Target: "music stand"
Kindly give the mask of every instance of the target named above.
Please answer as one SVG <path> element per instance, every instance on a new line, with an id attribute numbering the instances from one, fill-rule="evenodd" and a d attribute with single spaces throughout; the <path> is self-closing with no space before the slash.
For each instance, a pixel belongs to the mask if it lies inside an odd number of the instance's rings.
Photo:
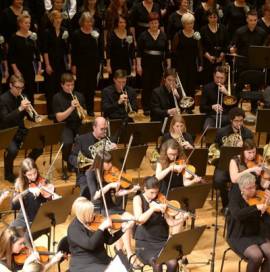
<path id="1" fill-rule="evenodd" d="M 53 236 L 53 250 L 54 252 L 55 242 L 55 231 L 56 225 L 60 224 L 65 222 L 67 217 L 70 213 L 72 204 L 77 197 L 78 196 L 74 194 L 69 196 L 63 197 L 59 199 L 48 201 L 41 205 L 35 218 L 31 226 L 31 231 L 33 234 L 36 233 L 43 231 L 41 230 L 52 228 Z"/>
<path id="2" fill-rule="evenodd" d="M 65 123 L 57 123 L 48 125 L 40 126 L 39 126 L 28 129 L 27 135 L 25 137 L 21 149 L 25 149 L 25 150 L 29 149 L 38 148 L 44 148 L 44 147 L 49 145 L 51 146 L 50 155 L 50 162 L 51 164 L 52 152 L 52 146 L 58 144 L 62 134 L 63 129 L 65 125 Z"/>
<path id="3" fill-rule="evenodd" d="M 175 234 L 170 237 L 161 251 L 156 261 L 158 264 L 162 264 L 172 259 L 179 259 L 179 256 L 182 256 L 187 255 L 191 253 L 198 242 L 201 236 L 206 228 L 206 225 Z"/>
<path id="4" fill-rule="evenodd" d="M 196 170 L 196 174 L 199 176 L 205 176 L 206 172 L 207 165 L 208 161 L 208 149 L 206 148 L 195 148 L 195 149 L 189 160 L 189 164 L 195 166 Z M 185 151 L 187 158 L 192 150 L 193 149 L 187 149 Z"/>
<path id="5" fill-rule="evenodd" d="M 0 130 L 0 149 L 5 149 L 7 148 L 14 137 L 17 131 L 18 127 L 12 127 L 14 128 L 3 129 L 5 130 Z"/>
<path id="6" fill-rule="evenodd" d="M 156 142 L 158 138 L 161 134 L 162 123 L 160 122 L 145 122 L 143 123 L 128 123 L 127 127 L 124 133 L 120 136 L 119 143 L 127 143 L 129 140 L 131 134 L 133 134 L 134 139 L 133 141 L 133 145 L 142 145 L 146 143 L 155 142 Z"/>
<path id="7" fill-rule="evenodd" d="M 240 154 L 242 150 L 242 148 L 240 147 L 234 147 L 222 146 L 220 150 L 220 157 L 218 163 L 218 169 L 225 171 L 228 171 L 229 167 L 230 161 L 233 157 Z"/>
<path id="8" fill-rule="evenodd" d="M 206 145 L 207 146 L 215 142 L 217 131 L 219 129 L 212 127 L 211 127 L 207 129 L 205 134 L 204 137 L 204 141 Z M 203 140 L 202 138 L 201 145 L 202 147 L 202 142 Z"/>
<path id="9" fill-rule="evenodd" d="M 258 143 L 256 144 L 259 144 L 260 140 L 261 133 L 263 132 L 270 133 L 270 128 L 268 124 L 268 122 L 270 119 L 270 109 L 259 109 L 257 110 L 256 121 L 257 119 L 256 124 L 255 130 L 258 134 Z"/>

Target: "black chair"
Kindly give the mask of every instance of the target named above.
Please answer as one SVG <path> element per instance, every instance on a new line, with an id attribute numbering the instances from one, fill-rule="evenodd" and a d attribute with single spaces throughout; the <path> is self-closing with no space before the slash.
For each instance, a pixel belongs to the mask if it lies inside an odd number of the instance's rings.
<path id="1" fill-rule="evenodd" d="M 223 256 L 222 259 L 220 272 L 223 272 L 223 269 L 225 261 L 226 256 L 229 251 L 232 251 L 239 256 L 240 260 L 239 258 L 238 265 L 238 272 L 241 272 L 241 265 L 243 261 L 246 261 L 246 258 L 238 253 L 233 249 L 234 248 L 229 247 L 223 252 Z"/>
<path id="2" fill-rule="evenodd" d="M 67 236 L 66 236 L 62 238 L 59 243 L 57 248 L 57 252 L 61 251 L 62 252 L 66 255 L 70 254 L 70 252 L 68 240 Z M 58 263 L 58 272 L 61 272 L 61 263 L 65 260 L 64 256 Z M 66 270 L 66 272 L 68 271 L 70 270 Z"/>
<path id="3" fill-rule="evenodd" d="M 240 99 L 241 108 L 244 100 L 249 101 L 251 102 L 252 110 L 255 110 L 257 103 L 259 100 L 263 100 L 263 96 L 261 91 L 260 91 L 264 85 L 265 81 L 265 75 L 263 72 L 256 70 L 249 70 L 245 71 L 240 74 L 238 82 L 236 86 L 236 94 Z M 246 84 L 250 84 L 250 91 L 243 91 L 244 88 Z"/>

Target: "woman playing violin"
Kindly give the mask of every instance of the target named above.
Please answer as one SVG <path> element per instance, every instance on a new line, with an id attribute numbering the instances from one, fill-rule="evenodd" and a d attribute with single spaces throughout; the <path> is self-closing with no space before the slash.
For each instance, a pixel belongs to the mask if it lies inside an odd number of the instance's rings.
<path id="1" fill-rule="evenodd" d="M 156 172 L 155 176 L 161 183 L 160 191 L 166 195 L 170 178 L 171 178 L 170 186 L 169 190 L 176 187 L 188 186 L 201 181 L 201 177 L 199 177 L 193 174 L 191 177 L 187 175 L 181 175 L 185 168 L 187 164 L 183 163 L 178 164 L 178 161 L 185 160 L 185 156 L 184 153 L 183 148 L 175 139 L 170 139 L 162 144 L 161 148 L 159 161 L 157 163 Z M 170 173 L 172 173 L 172 179 L 170 174 Z"/>
<path id="2" fill-rule="evenodd" d="M 114 203 L 113 197 L 121 197 L 133 192 L 137 192 L 140 186 L 135 186 L 130 189 L 121 189 L 121 181 L 119 181 L 108 183 L 104 180 L 106 173 L 110 172 L 113 166 L 111 161 L 112 159 L 111 154 L 106 151 L 97 153 L 95 160 L 91 169 L 86 172 L 87 182 L 91 197 L 91 200 L 94 204 L 96 210 L 105 215 L 104 203 L 102 201 L 102 193 L 98 182 L 96 173 L 96 169 L 103 169 L 101 174 L 102 184 L 103 188 L 102 189 L 106 202 L 109 214 L 121 214 L 123 218 L 130 218 L 132 215 L 127 212 L 125 212 L 122 207 Z M 130 229 L 125 232 L 122 239 L 123 245 L 119 244 L 122 242 L 117 243 L 116 248 L 121 249 L 124 245 L 128 259 L 133 253 L 131 247 L 131 241 L 132 233 Z"/>
<path id="3" fill-rule="evenodd" d="M 75 216 L 75 218 L 69 226 L 68 229 L 68 238 L 71 254 L 71 259 L 69 271 L 72 272 L 89 272 L 104 271 L 111 260 L 107 254 L 105 249 L 104 244 L 112 244 L 120 238 L 124 233 L 128 229 L 133 225 L 130 223 L 126 223 L 122 225 L 122 229 L 116 232 L 112 236 L 109 231 L 112 226 L 112 222 L 110 218 L 105 219 L 99 226 L 96 231 L 92 231 L 91 224 L 95 218 L 93 203 L 83 197 L 80 197 L 73 202 L 72 211 Z"/>
<path id="4" fill-rule="evenodd" d="M 184 149 L 193 149 L 193 139 L 191 135 L 191 134 L 188 133 L 186 129 L 186 124 L 184 118 L 180 115 L 174 115 L 172 119 L 171 120 L 170 125 L 169 132 L 164 134 L 162 141 L 162 143 L 169 139 L 174 139 L 181 144 Z"/>
<path id="5" fill-rule="evenodd" d="M 246 172 L 237 179 L 237 184 L 235 184 L 230 192 L 229 202 L 230 220 L 228 220 L 228 243 L 237 253 L 244 256 L 247 260 L 247 272 L 257 272 L 261 271 L 263 272 L 270 271 L 270 243 L 264 236 L 262 226 L 265 225 L 265 217 L 269 216 L 265 212 L 267 208 L 267 202 L 269 202 L 269 195 L 263 204 L 251 205 L 248 204 L 249 200 L 255 197 L 256 193 L 256 183 L 255 176 Z"/>
<path id="6" fill-rule="evenodd" d="M 0 272 L 6 272 L 17 271 L 15 262 L 13 257 L 21 252 L 25 247 L 25 233 L 23 228 L 19 227 L 18 228 L 14 227 L 5 227 L 0 232 L 0 245 L 1 243 L 0 252 Z M 62 258 L 63 254 L 59 252 L 52 258 L 50 262 L 44 265 L 39 262 L 39 256 L 37 252 L 34 252 L 28 256 L 25 261 L 22 270 L 24 272 L 43 272 L 47 271 Z"/>
<path id="7" fill-rule="evenodd" d="M 136 254 L 143 263 L 152 265 L 154 272 L 162 271 L 162 265 L 154 263 L 157 256 L 167 241 L 169 234 L 169 226 L 174 227 L 178 225 L 182 225 L 185 219 L 185 215 L 180 216 L 176 219 L 169 216 L 165 213 L 166 209 L 166 204 L 160 203 L 157 200 L 159 193 L 160 182 L 154 177 L 150 177 L 146 179 L 144 187 L 144 192 L 139 195 L 136 195 L 133 200 L 133 208 L 135 216 L 139 222 L 139 224 L 136 228 L 135 234 L 136 246 Z M 166 262 L 168 272 L 172 272 L 177 271 L 177 260 L 173 259 Z"/>
<path id="8" fill-rule="evenodd" d="M 15 186 L 15 195 L 12 201 L 13 209 L 19 209 L 20 207 L 19 200 L 19 196 L 22 196 L 25 208 L 30 224 L 32 223 L 36 215 L 41 204 L 52 198 L 54 188 L 53 184 L 48 184 L 46 180 L 40 176 L 37 166 L 33 160 L 29 158 L 27 158 L 22 161 L 19 177 L 16 179 Z M 16 219 L 12 224 L 12 226 L 25 226 L 25 221 L 22 212 L 20 211 Z M 52 194 L 48 193 L 49 190 Z"/>

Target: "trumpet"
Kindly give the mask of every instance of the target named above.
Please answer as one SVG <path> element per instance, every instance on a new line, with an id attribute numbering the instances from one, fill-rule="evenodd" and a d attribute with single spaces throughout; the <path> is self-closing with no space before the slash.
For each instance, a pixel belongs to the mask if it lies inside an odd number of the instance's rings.
<path id="1" fill-rule="evenodd" d="M 132 108 L 131 104 L 129 100 L 127 92 L 122 89 L 124 88 L 121 88 L 121 91 L 123 95 L 124 93 L 127 97 L 127 99 L 124 103 L 125 107 L 125 111 L 127 112 L 128 116 L 129 117 L 133 119 L 134 117 L 135 119 L 136 113 Z"/>
<path id="2" fill-rule="evenodd" d="M 176 88 L 180 88 L 182 96 L 180 103 L 180 107 L 183 109 L 187 109 L 191 108 L 194 104 L 194 99 L 191 97 L 186 95 L 185 91 L 184 90 L 183 86 L 179 77 L 178 73 L 176 73 Z"/>
<path id="3" fill-rule="evenodd" d="M 227 62 L 225 65 L 226 69 L 227 67 L 228 79 L 228 85 L 227 87 L 228 91 L 228 95 L 225 96 L 224 99 L 223 103 L 227 106 L 232 106 L 236 104 L 237 102 L 237 98 L 231 94 L 231 86 L 230 71 L 231 73 L 230 68 L 230 66 Z"/>
<path id="4" fill-rule="evenodd" d="M 91 121 L 85 112 L 84 108 L 80 105 L 79 101 L 76 95 L 74 95 L 71 91 L 70 93 L 71 95 L 73 100 L 76 100 L 78 102 L 78 106 L 76 108 L 77 113 L 79 117 L 82 121 L 83 125 L 85 123 L 89 123 Z"/>
<path id="5" fill-rule="evenodd" d="M 43 117 L 37 113 L 37 112 L 34 108 L 30 102 L 30 106 L 29 104 L 28 109 L 27 111 L 31 118 L 34 119 L 35 122 L 38 123 L 43 121 L 44 117 Z M 24 97 L 21 93 L 20 96 L 22 100 L 27 100 L 28 102 L 28 100 L 25 96 Z"/>

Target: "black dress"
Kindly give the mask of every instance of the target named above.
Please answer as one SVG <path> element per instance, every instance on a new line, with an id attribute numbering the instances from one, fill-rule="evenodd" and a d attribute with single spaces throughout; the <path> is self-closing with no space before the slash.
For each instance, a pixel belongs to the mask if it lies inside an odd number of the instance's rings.
<path id="1" fill-rule="evenodd" d="M 267 34 L 268 36 L 270 33 L 270 26 L 267 26 L 264 21 L 263 18 L 260 18 L 258 21 L 257 25 L 263 29 Z"/>
<path id="2" fill-rule="evenodd" d="M 52 104 L 52 99 L 54 94 L 61 90 L 61 86 L 60 81 L 62 74 L 67 71 L 68 65 L 68 61 L 69 45 L 68 36 L 66 39 L 65 35 L 68 34 L 67 30 L 61 27 L 59 35 L 57 36 L 54 28 L 52 27 L 47 29 L 44 33 L 43 54 L 48 54 L 49 62 L 53 70 L 53 72 L 51 75 L 47 74 L 45 69 L 44 75 L 45 77 L 45 88 L 47 103 L 47 112 L 49 116 L 53 113 Z"/>
<path id="3" fill-rule="evenodd" d="M 169 56 L 168 40 L 167 39 L 166 34 L 160 31 L 160 33 L 155 41 L 147 29 L 140 36 L 138 40 L 138 52 L 137 57 L 141 58 L 141 63 L 143 72 L 142 73 L 142 106 L 144 111 L 150 111 L 150 100 L 153 89 L 159 86 L 163 73 L 164 67 L 164 63 Z"/>
<path id="4" fill-rule="evenodd" d="M 112 31 L 108 38 L 107 47 L 107 59 L 110 59 L 110 63 L 112 71 L 112 75 L 114 75 L 114 73 L 117 69 L 121 69 L 126 70 L 128 75 L 131 73 L 131 69 L 133 60 L 135 56 L 134 48 L 134 44 L 132 38 L 134 37 L 130 36 L 130 35 L 123 39 L 119 38 L 114 31 Z M 131 41 L 129 40 L 131 37 Z"/>
<path id="5" fill-rule="evenodd" d="M 10 64 L 15 64 L 21 73 L 25 81 L 25 92 L 29 100 L 33 103 L 34 95 L 36 89 L 35 78 L 38 66 L 38 62 L 40 61 L 40 54 L 37 42 L 32 39 L 31 40 L 31 36 L 25 37 L 20 36 L 15 33 L 11 38 L 9 46 L 9 60 Z"/>
<path id="6" fill-rule="evenodd" d="M 97 38 L 93 37 L 92 33 L 90 34 L 86 34 L 79 29 L 74 32 L 72 39 L 72 65 L 76 65 L 76 89 L 85 95 L 86 102 L 86 106 L 88 114 L 92 114 L 94 110 L 94 96 L 96 88 L 97 82 L 97 75 L 99 71 L 101 62 L 103 59 L 103 46 L 101 40 L 101 35 Z"/>
<path id="7" fill-rule="evenodd" d="M 175 35 L 173 42 L 173 51 L 172 64 L 177 71 L 179 75 L 182 84 L 185 91 L 188 96 L 194 96 L 196 86 L 198 81 L 198 77 L 197 66 L 202 66 L 202 52 L 201 41 L 196 39 L 192 36 L 193 37 L 188 37 L 184 34 L 182 30 Z"/>
<path id="8" fill-rule="evenodd" d="M 153 262 L 157 257 L 161 250 L 164 246 L 168 238 L 169 232 L 169 228 L 165 219 L 161 212 L 154 212 L 148 220 L 144 224 L 136 226 L 134 238 L 136 241 L 136 255 L 142 260 L 144 264 L 153 264 Z M 149 204 L 143 195 L 141 193 L 140 197 L 142 201 L 142 211 L 143 213 L 149 209 Z"/>
<path id="9" fill-rule="evenodd" d="M 182 20 L 181 22 L 182 16 L 178 11 L 175 11 L 169 16 L 167 30 L 168 39 L 171 40 L 172 40 L 175 34 L 182 29 L 183 29 Z"/>
<path id="10" fill-rule="evenodd" d="M 106 250 L 103 244 L 112 244 L 120 238 L 123 234 L 122 230 L 117 232 L 112 237 L 107 230 L 103 231 L 102 230 L 98 230 L 94 232 L 89 230 L 76 218 L 75 218 L 68 228 L 68 238 L 69 246 L 71 254 L 71 258 L 69 270 L 71 272 L 100 272 L 104 271 L 112 259 L 107 255 Z"/>
<path id="11" fill-rule="evenodd" d="M 218 24 L 217 30 L 216 32 L 212 32 L 208 24 L 203 27 L 202 27 L 200 32 L 202 37 L 202 39 L 201 39 L 204 55 L 208 53 L 216 58 L 219 58 L 221 53 L 225 53 L 227 51 L 226 49 L 228 42 L 227 32 L 225 26 Z M 221 63 L 212 63 L 206 58 L 204 58 L 204 64 L 203 75 L 202 79 L 204 84 L 208 83 L 212 81 L 213 75 L 214 70 L 216 66 L 221 65 Z"/>
<path id="12" fill-rule="evenodd" d="M 227 238 L 229 243 L 235 251 L 243 255 L 244 251 L 250 246 L 255 244 L 260 245 L 266 242 L 266 240 L 262 234 L 262 228 L 264 217 L 268 215 L 264 215 L 262 216 L 260 211 L 257 209 L 256 205 L 249 206 L 242 196 L 239 188 L 238 184 L 235 184 L 230 192 L 229 197 L 229 209 L 231 214 L 230 219 L 228 223 L 228 229 Z"/>

